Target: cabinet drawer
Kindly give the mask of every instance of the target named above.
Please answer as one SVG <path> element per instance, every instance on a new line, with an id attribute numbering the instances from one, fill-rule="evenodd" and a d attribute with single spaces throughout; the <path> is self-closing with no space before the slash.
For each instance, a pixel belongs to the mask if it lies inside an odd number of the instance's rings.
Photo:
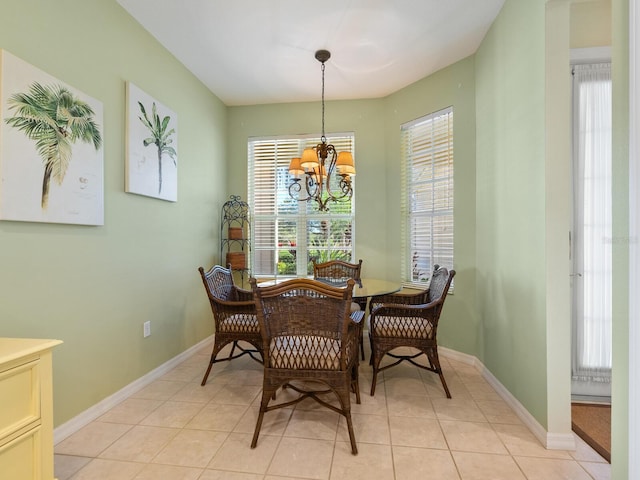
<path id="1" fill-rule="evenodd" d="M 40 418 L 40 382 L 39 359 L 31 361 L 0 372 L 0 399 L 2 399 L 2 407 L 0 411 L 0 445 L 3 438 Z"/>
<path id="2" fill-rule="evenodd" d="M 6 479 L 35 480 L 39 480 L 42 475 L 40 464 L 41 450 L 40 427 L 36 427 L 3 446 L 0 447 L 0 466 L 1 478 Z"/>

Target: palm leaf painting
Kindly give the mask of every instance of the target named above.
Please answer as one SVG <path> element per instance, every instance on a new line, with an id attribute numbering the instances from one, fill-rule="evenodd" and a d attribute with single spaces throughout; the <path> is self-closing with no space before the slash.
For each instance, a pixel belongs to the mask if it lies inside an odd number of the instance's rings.
<path id="1" fill-rule="evenodd" d="M 169 124 L 171 117 L 167 115 L 161 119 L 157 111 L 156 104 L 154 101 L 152 105 L 151 119 L 147 114 L 146 110 L 142 102 L 137 101 L 142 115 L 138 117 L 142 123 L 149 129 L 150 136 L 142 140 L 144 147 L 155 145 L 157 150 L 158 170 L 158 194 L 162 194 L 162 175 L 163 155 L 166 154 L 173 160 L 173 164 L 177 167 L 176 158 L 177 153 L 171 145 L 174 142 L 172 137 L 175 133 L 175 129 L 168 129 Z"/>
<path id="2" fill-rule="evenodd" d="M 125 191 L 131 193 L 173 202 L 177 202 L 178 152 L 178 114 L 131 82 L 126 82 L 127 151 L 125 175 Z"/>
<path id="3" fill-rule="evenodd" d="M 58 84 L 44 85 L 34 81 L 27 93 L 15 93 L 7 101 L 9 111 L 15 116 L 5 119 L 6 123 L 22 132 L 31 140 L 35 141 L 36 150 L 44 165 L 41 199 L 41 209 L 47 210 L 50 184 L 52 178 L 60 186 L 63 182 L 72 158 L 72 147 L 77 141 L 92 144 L 96 151 L 102 146 L 102 139 L 99 127 L 94 118 L 94 111 L 88 104 L 77 97 L 67 88 Z"/>

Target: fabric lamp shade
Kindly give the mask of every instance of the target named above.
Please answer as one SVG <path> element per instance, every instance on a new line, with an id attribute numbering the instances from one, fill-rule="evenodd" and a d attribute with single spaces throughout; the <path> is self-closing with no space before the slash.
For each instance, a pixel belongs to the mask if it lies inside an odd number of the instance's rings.
<path id="1" fill-rule="evenodd" d="M 309 169 L 314 169 L 319 163 L 317 155 L 315 149 L 311 148 L 306 148 L 303 152 L 300 164 L 302 168 Z"/>
<path id="2" fill-rule="evenodd" d="M 303 168 L 301 166 L 301 159 L 299 158 L 292 158 L 289 167 L 289 172 L 293 177 L 298 178 L 302 177 L 305 173 Z"/>
<path id="3" fill-rule="evenodd" d="M 356 174 L 353 157 L 351 152 L 344 151 L 339 153 L 336 162 L 336 166 L 338 173 L 353 176 Z"/>

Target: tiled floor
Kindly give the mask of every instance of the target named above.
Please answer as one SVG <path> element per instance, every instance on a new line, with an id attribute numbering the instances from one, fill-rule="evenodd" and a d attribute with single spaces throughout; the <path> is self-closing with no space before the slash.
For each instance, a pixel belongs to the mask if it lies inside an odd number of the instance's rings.
<path id="1" fill-rule="evenodd" d="M 360 368 L 361 402 L 358 406 L 352 396 L 352 414 L 359 452 L 358 456 L 351 456 L 345 419 L 308 399 L 293 408 L 267 412 L 256 450 L 249 448 L 257 414 L 262 378 L 260 365 L 246 357 L 214 366 L 206 387 L 199 385 L 210 355 L 208 348 L 192 356 L 166 375 L 136 393 L 99 418 L 55 446 L 55 469 L 58 480 L 176 480 L 377 479 L 499 480 L 610 479 L 610 465 L 577 437 L 577 451 L 552 451 L 544 449 L 508 406 L 472 366 L 442 358 L 446 378 L 453 397 L 446 400 L 437 375 L 409 366 L 398 366 L 381 374 L 374 398 L 369 395 L 371 370 L 365 361 Z"/>

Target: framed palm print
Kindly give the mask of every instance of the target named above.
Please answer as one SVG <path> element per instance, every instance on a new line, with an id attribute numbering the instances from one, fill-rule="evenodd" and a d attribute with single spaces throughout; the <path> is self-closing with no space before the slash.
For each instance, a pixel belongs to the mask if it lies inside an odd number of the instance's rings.
<path id="1" fill-rule="evenodd" d="M 103 108 L 102 103 L 59 80 L 5 50 L 0 51 L 0 220 L 95 225 L 104 225 L 103 122 Z"/>
<path id="2" fill-rule="evenodd" d="M 177 114 L 130 82 L 127 82 L 127 148 L 125 184 L 126 192 L 152 197 L 168 201 L 177 202 L 178 149 L 177 144 Z"/>

